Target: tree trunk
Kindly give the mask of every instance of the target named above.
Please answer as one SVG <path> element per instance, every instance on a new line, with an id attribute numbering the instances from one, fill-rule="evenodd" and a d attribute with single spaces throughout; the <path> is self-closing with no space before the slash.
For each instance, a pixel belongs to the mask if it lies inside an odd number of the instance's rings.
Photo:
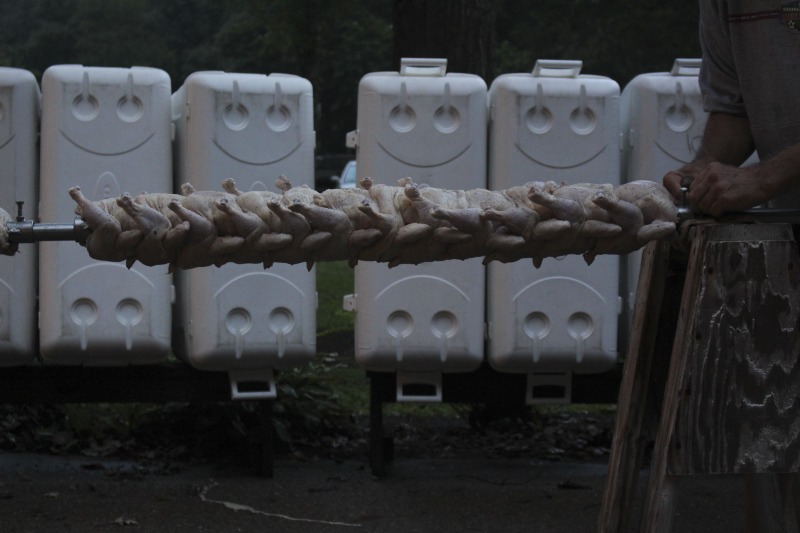
<path id="1" fill-rule="evenodd" d="M 394 64 L 399 68 L 400 59 L 406 57 L 426 57 L 446 58 L 448 62 L 448 71 L 475 74 L 483 77 L 487 84 L 494 78 L 493 59 L 495 40 L 496 0 L 395 0 L 394 15 Z"/>

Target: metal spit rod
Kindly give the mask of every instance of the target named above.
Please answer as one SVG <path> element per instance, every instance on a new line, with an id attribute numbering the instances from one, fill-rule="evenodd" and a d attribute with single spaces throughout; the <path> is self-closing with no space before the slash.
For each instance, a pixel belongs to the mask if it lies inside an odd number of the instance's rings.
<path id="1" fill-rule="evenodd" d="M 6 226 L 9 242 L 13 244 L 26 243 L 33 243 L 43 241 L 74 241 L 84 245 L 88 236 L 92 231 L 81 217 L 76 217 L 73 223 L 43 223 L 26 220 L 23 215 L 23 202 L 17 201 L 17 215 L 15 220 L 7 222 Z"/>
<path id="2" fill-rule="evenodd" d="M 85 245 L 87 238 L 91 234 L 91 230 L 84 220 L 78 215 L 72 223 L 43 223 L 25 219 L 22 213 L 23 202 L 17 201 L 17 219 L 5 223 L 9 242 L 13 244 L 32 243 L 43 241 L 73 241 Z M 800 208 L 755 208 L 737 212 L 727 213 L 722 218 L 748 219 L 763 223 L 786 223 L 800 225 Z M 690 219 L 707 218 L 691 211 L 686 198 L 688 191 L 688 183 L 684 182 L 681 191 L 681 201 L 678 207 L 678 221 L 679 225 Z"/>

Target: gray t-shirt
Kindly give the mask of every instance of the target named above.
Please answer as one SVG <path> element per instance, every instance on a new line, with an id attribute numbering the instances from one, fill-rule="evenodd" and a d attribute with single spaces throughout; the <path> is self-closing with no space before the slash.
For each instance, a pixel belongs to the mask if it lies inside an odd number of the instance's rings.
<path id="1" fill-rule="evenodd" d="M 738 0 L 700 0 L 700 38 L 703 54 L 703 65 L 700 75 L 705 111 L 728 113 L 748 117 L 759 158 L 763 160 L 800 141 L 800 1 Z"/>

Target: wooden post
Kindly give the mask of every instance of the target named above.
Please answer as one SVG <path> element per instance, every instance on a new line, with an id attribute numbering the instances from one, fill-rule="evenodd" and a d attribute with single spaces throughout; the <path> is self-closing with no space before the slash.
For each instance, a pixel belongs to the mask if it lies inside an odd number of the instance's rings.
<path id="1" fill-rule="evenodd" d="M 619 392 L 611 453 L 609 460 L 609 468 L 598 526 L 598 533 L 614 533 L 626 531 L 635 490 L 644 446 L 642 429 L 650 377 L 651 364 L 662 305 L 662 300 L 669 256 L 669 243 L 653 242 L 644 247 L 634 309 L 631 336 L 623 368 L 623 376 Z"/>
<path id="2" fill-rule="evenodd" d="M 800 463 L 800 334 L 800 289 L 798 282 L 799 259 L 790 226 L 784 224 L 740 225 L 699 226 L 695 231 L 670 366 L 641 531 L 658 532 L 671 530 L 674 489 L 678 474 L 796 473 Z M 776 520 L 792 517 L 793 513 L 778 513 Z"/>

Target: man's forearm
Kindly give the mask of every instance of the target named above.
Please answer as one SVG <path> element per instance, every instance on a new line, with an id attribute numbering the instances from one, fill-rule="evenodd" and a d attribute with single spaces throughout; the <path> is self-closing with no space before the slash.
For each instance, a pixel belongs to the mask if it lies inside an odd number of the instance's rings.
<path id="1" fill-rule="evenodd" d="M 800 144 L 795 144 L 785 149 L 769 159 L 756 165 L 757 178 L 764 183 L 764 188 L 772 198 L 786 193 L 800 186 Z"/>
<path id="2" fill-rule="evenodd" d="M 748 118 L 713 112 L 709 117 L 704 133 L 704 139 L 695 161 L 704 166 L 711 162 L 715 162 L 738 167 L 750 156 L 754 148 Z M 761 195 L 766 196 L 763 200 L 771 199 L 788 192 L 800 185 L 800 143 L 789 147 L 772 157 L 745 170 L 754 182 L 753 191 L 759 190 Z"/>
<path id="3" fill-rule="evenodd" d="M 718 162 L 729 165 L 738 166 L 746 160 L 752 154 L 754 147 L 748 119 L 743 117 L 722 113 L 711 113 L 706 124 L 701 148 L 695 158 L 694 163 L 699 163 L 704 166 L 711 162 Z"/>
<path id="4" fill-rule="evenodd" d="M 737 167 L 749 157 L 753 150 L 753 142 L 748 119 L 744 117 L 721 113 L 710 113 L 706 124 L 700 149 L 692 161 L 677 169 L 667 172 L 662 179 L 663 184 L 676 199 L 680 198 L 680 192 L 683 179 L 688 176 L 696 178 L 705 172 L 709 164 L 716 163 Z"/>
<path id="5" fill-rule="evenodd" d="M 772 157 L 753 165 L 740 166 L 752 152 L 753 143 L 747 118 L 724 114 L 712 114 L 705 129 L 702 147 L 693 162 L 664 176 L 664 184 L 673 196 L 679 197 L 681 183 L 685 175 L 693 177 L 687 198 L 694 211 L 719 216 L 726 212 L 737 211 L 765 203 L 800 186 L 800 144 L 793 145 Z"/>

